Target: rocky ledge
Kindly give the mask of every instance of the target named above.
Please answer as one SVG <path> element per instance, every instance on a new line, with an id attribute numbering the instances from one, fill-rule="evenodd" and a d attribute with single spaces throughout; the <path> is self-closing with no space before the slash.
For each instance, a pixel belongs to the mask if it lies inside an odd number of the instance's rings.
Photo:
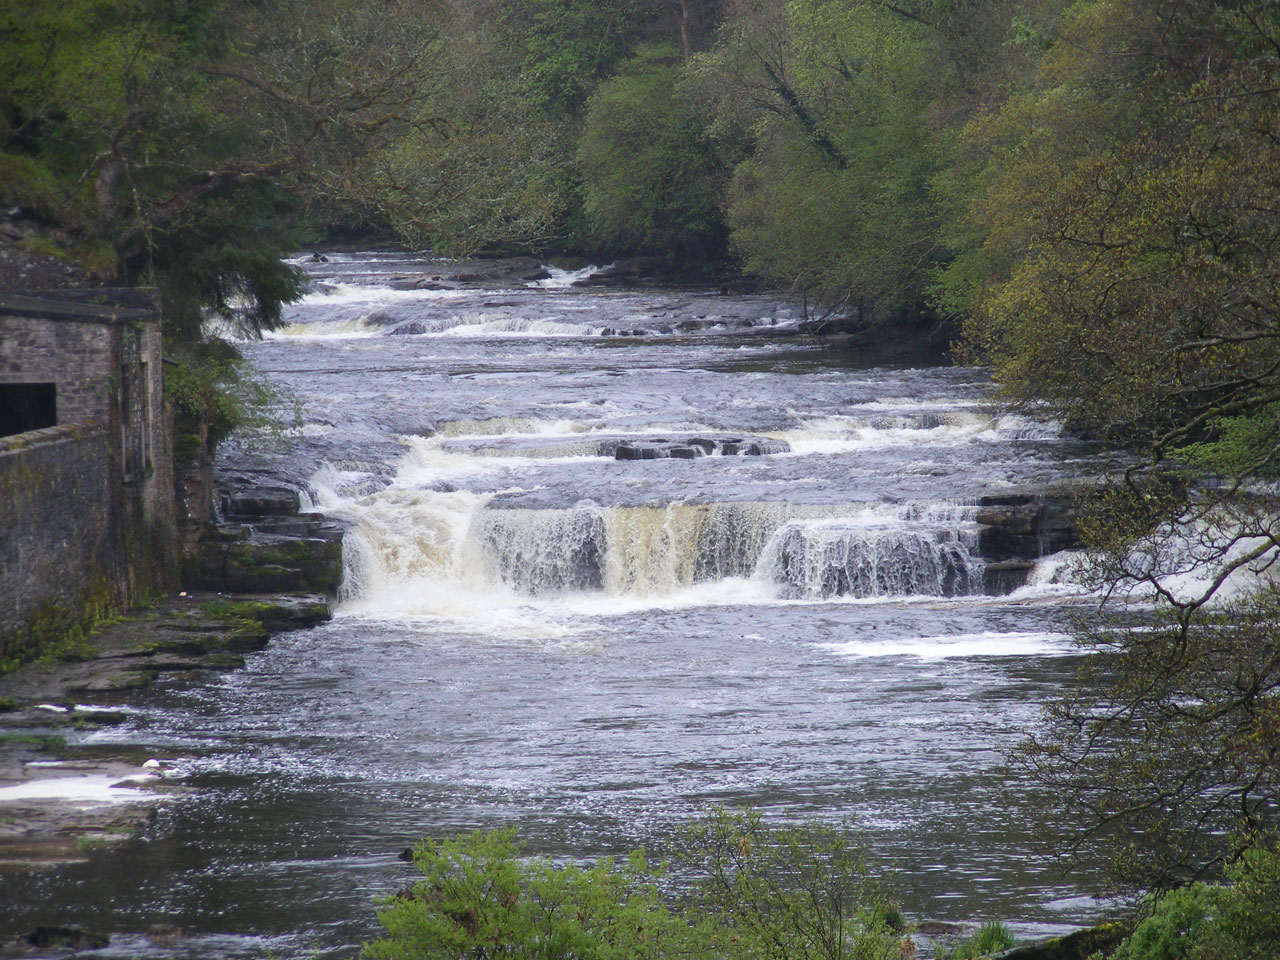
<path id="1" fill-rule="evenodd" d="M 85 735 L 106 727 L 127 724 L 145 711 L 146 688 L 155 683 L 199 682 L 213 673 L 241 667 L 246 653 L 264 648 L 274 633 L 313 626 L 331 617 L 330 599 L 317 593 L 284 596 L 193 594 L 173 598 L 102 624 L 86 636 L 66 640 L 40 660 L 0 677 L 0 870 L 35 869 L 41 865 L 83 859 L 94 846 L 126 840 L 149 823 L 161 803 L 186 789 L 165 780 L 165 767 L 176 761 L 170 753 L 159 759 L 144 741 L 96 743 Z"/>
<path id="2" fill-rule="evenodd" d="M 223 592 L 316 592 L 335 597 L 341 584 L 343 527 L 320 514 L 301 512 L 300 495 L 296 489 L 276 486 L 252 486 L 224 492 L 220 495 L 223 522 L 207 527 L 200 539 L 189 547 L 184 558 L 183 583 L 195 589 Z"/>
<path id="3" fill-rule="evenodd" d="M 771 438 L 748 436 L 697 436 L 674 439 L 650 438 L 618 442 L 612 455 L 618 460 L 683 459 L 694 459 L 705 456 L 759 456 L 790 452 L 791 447 L 787 442 Z"/>
<path id="4" fill-rule="evenodd" d="M 1073 481 L 1034 487 L 1022 487 L 1011 491 L 984 495 L 979 499 L 976 519 L 979 525 L 978 554 L 988 559 L 984 575 L 984 592 L 993 595 L 1007 594 L 1024 585 L 1038 558 L 1079 547 L 1079 522 L 1096 495 L 1098 484 L 1092 481 Z"/>

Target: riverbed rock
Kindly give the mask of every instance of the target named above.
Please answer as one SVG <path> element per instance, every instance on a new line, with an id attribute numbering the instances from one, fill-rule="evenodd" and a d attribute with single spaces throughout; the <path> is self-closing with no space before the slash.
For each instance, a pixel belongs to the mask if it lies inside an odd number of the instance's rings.
<path id="1" fill-rule="evenodd" d="M 85 804 L 73 799 L 8 800 L 0 808 L 0 867 L 5 870 L 40 869 L 50 863 L 84 860 L 87 845 L 111 843 L 133 835 L 152 821 L 160 801 L 185 789 L 154 772 L 165 765 L 133 743 L 74 744 L 63 734 L 126 722 L 138 714 L 136 690 L 152 683 L 188 683 L 212 672 L 243 668 L 245 653 L 265 647 L 272 633 L 312 626 L 331 617 L 329 598 L 316 594 L 283 597 L 197 594 L 173 597 L 104 625 L 59 652 L 62 659 L 46 658 L 0 676 L 0 701 L 10 708 L 0 715 L 0 785 L 7 786 L 38 778 L 97 776 L 138 788 L 136 796 L 110 804 Z M 13 953 L 13 942 L 0 945 L 0 956 Z M 87 944 L 71 945 L 75 949 L 92 949 Z"/>
<path id="2" fill-rule="evenodd" d="M 1034 561 L 1022 559 L 986 562 L 983 572 L 983 593 L 992 596 L 1004 596 L 1026 585 L 1035 565 Z"/>
<path id="3" fill-rule="evenodd" d="M 791 447 L 785 441 L 762 437 L 724 436 L 697 436 L 678 438 L 641 438 L 619 441 L 614 449 L 614 458 L 618 460 L 693 459 L 704 456 L 759 456 L 789 452 Z"/>
<path id="4" fill-rule="evenodd" d="M 320 593 L 335 597 L 342 580 L 342 526 L 317 513 L 301 512 L 301 496 L 296 487 L 253 485 L 224 491 L 220 496 L 225 523 L 207 525 L 199 538 L 187 546 L 182 559 L 182 585 L 189 590 L 244 593 Z"/>
<path id="5" fill-rule="evenodd" d="M 1118 922 L 1108 922 L 1095 927 L 1079 930 L 1067 935 L 1013 948 L 1000 955 L 1000 960 L 1086 960 L 1097 952 L 1109 953 L 1127 936 L 1131 929 L 1129 924 Z"/>
<path id="6" fill-rule="evenodd" d="M 103 934 L 87 930 L 78 926 L 68 925 L 66 926 L 39 926 L 24 938 L 29 945 L 41 949 L 58 948 L 80 951 L 106 948 L 110 943 L 110 938 Z"/>
<path id="7" fill-rule="evenodd" d="M 296 489 L 279 486 L 263 486 L 240 489 L 225 495 L 223 503 L 224 513 L 229 516 L 247 517 L 262 516 L 281 516 L 297 514 L 300 509 L 300 496 Z"/>
<path id="8" fill-rule="evenodd" d="M 1097 484 L 1081 482 L 1050 485 L 1042 487 L 989 494 L 980 498 L 975 520 L 981 525 L 978 550 L 981 556 L 993 560 L 1033 560 L 1059 551 L 1077 548 L 1079 544 L 1078 522 L 1087 510 Z"/>

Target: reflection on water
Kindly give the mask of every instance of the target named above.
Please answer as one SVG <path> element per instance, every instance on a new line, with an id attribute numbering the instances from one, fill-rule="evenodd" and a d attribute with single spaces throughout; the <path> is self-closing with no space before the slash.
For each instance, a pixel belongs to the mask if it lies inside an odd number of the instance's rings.
<path id="1" fill-rule="evenodd" d="M 501 292 L 392 290 L 377 283 L 379 272 L 413 270 L 412 262 L 381 257 L 328 263 L 323 286 L 292 310 L 284 334 L 246 349 L 268 374 L 305 400 L 307 423 L 291 450 L 227 449 L 222 471 L 308 478 L 316 507 L 350 523 L 344 603 L 333 623 L 278 639 L 243 670 L 204 686 L 154 688 L 134 721 L 90 739 L 135 741 L 186 759 L 169 775 L 198 793 L 169 807 L 141 840 L 44 873 L 5 876 L 0 906 L 15 931 L 51 917 L 118 932 L 105 956 L 344 956 L 377 932 L 371 901 L 404 885 L 411 871 L 395 855 L 417 837 L 515 823 L 536 853 L 587 858 L 641 846 L 656 850 L 709 804 L 753 805 L 775 820 L 853 821 L 913 915 L 951 920 L 998 917 L 1026 936 L 1091 918 L 1087 864 L 1064 874 L 1035 851 L 1030 832 L 1050 806 L 1000 769 L 1001 758 L 1076 668 L 1066 623 L 1080 602 L 1050 576 L 1006 599 L 983 596 L 973 506 L 981 492 L 1049 480 L 1089 466 L 1089 452 L 1058 438 L 1054 425 L 989 410 L 981 371 L 863 369 L 795 330 L 795 311 L 772 300 L 671 292 L 583 292 L 566 286 Z M 600 438 L 689 438 L 708 433 L 782 439 L 790 453 L 623 461 L 601 454 Z M 189 936 L 160 945 L 143 936 L 152 923 L 177 924 Z"/>

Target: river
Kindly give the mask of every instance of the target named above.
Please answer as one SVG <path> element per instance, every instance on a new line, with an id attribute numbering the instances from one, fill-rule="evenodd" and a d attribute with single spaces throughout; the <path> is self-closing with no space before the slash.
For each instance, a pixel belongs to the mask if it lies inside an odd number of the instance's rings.
<path id="1" fill-rule="evenodd" d="M 712 805 L 753 806 L 777 825 L 812 818 L 857 829 L 912 917 L 956 921 L 1001 918 L 1022 938 L 1060 932 L 1096 917 L 1089 864 L 1055 865 L 1031 840 L 1050 806 L 999 764 L 1077 667 L 1066 624 L 1088 607 L 1049 556 L 1011 596 L 987 594 L 974 505 L 982 497 L 1097 469 L 1094 454 L 1045 421 L 995 410 L 987 376 L 976 368 L 871 368 L 825 339 L 798 333 L 799 308 L 774 298 L 692 290 L 575 287 L 569 271 L 505 289 L 418 289 L 410 280 L 436 266 L 406 256 L 364 254 L 305 264 L 316 284 L 279 332 L 244 349 L 267 376 L 301 400 L 304 423 L 289 448 L 230 444 L 218 467 L 226 477 L 306 479 L 314 508 L 347 523 L 345 592 L 332 623 L 278 638 L 243 669 L 206 684 L 153 687 L 133 722 L 80 740 L 137 743 L 184 759 L 166 772 L 194 795 L 170 804 L 143 837 L 73 865 L 4 880 L 14 915 L 34 918 L 46 909 L 119 934 L 101 956 L 348 956 L 378 932 L 372 901 L 405 885 L 412 870 L 395 855 L 417 838 L 515 823 L 532 851 L 565 859 L 661 848 L 676 830 Z M 180 926 L 188 936 L 159 946 L 140 934 L 155 922 Z"/>

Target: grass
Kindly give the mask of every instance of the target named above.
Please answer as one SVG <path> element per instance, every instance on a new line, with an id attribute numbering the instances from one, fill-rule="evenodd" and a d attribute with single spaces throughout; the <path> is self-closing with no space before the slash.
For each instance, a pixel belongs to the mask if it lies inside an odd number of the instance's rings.
<path id="1" fill-rule="evenodd" d="M 66 740 L 61 736 L 45 734 L 7 733 L 0 733 L 0 743 L 35 747 L 43 751 L 58 751 L 65 750 L 67 746 Z"/>

